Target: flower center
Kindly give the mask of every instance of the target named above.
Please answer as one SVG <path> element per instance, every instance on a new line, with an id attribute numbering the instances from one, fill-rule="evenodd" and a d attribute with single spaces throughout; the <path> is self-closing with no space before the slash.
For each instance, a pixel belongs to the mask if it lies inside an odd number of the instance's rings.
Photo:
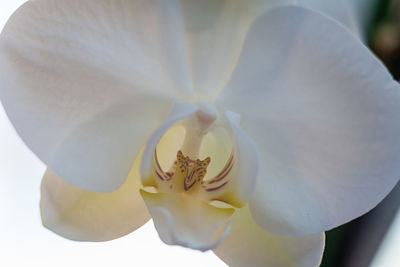
<path id="1" fill-rule="evenodd" d="M 242 177 L 237 151 L 237 147 L 232 130 L 232 126 L 226 117 L 219 117 L 216 109 L 208 103 L 200 103 L 199 108 L 196 112 L 170 126 L 154 146 L 152 156 L 149 160 L 149 172 L 142 177 L 142 184 L 146 190 L 157 193 L 162 193 L 173 197 L 184 196 L 193 197 L 207 203 L 223 202 L 232 207 L 242 207 L 246 202 L 246 189 L 241 188 L 242 183 L 238 177 Z"/>
<path id="2" fill-rule="evenodd" d="M 164 171 L 160 165 L 156 150 L 154 154 L 154 175 L 156 179 L 157 189 L 163 192 L 176 192 L 174 193 L 182 192 L 190 194 L 198 194 L 215 192 L 224 188 L 229 182 L 229 176 L 234 164 L 234 154 L 232 153 L 225 165 L 217 175 L 210 179 L 204 180 L 207 173 L 207 169 L 211 162 L 211 157 L 207 157 L 203 160 L 190 158 L 183 153 L 182 150 L 178 150 L 176 159 L 168 171 Z"/>
<path id="3" fill-rule="evenodd" d="M 207 168 L 211 161 L 210 157 L 208 157 L 202 161 L 198 159 L 197 160 L 193 160 L 183 155 L 182 151 L 179 150 L 177 154 L 177 159 L 176 163 L 178 172 L 181 177 L 183 181 L 184 186 L 184 190 L 187 191 L 193 187 L 196 183 L 202 181 L 207 171 Z"/>
<path id="4" fill-rule="evenodd" d="M 177 157 L 172 166 L 168 172 L 164 172 L 161 167 L 158 161 L 157 154 L 155 154 L 155 167 L 154 171 L 156 175 L 160 182 L 164 182 L 171 183 L 169 187 L 171 190 L 174 188 L 173 182 L 175 182 L 174 184 L 182 184 L 184 191 L 188 191 L 197 187 L 196 184 L 203 184 L 203 179 L 207 172 L 207 168 L 211 161 L 210 156 L 203 160 L 198 159 L 194 160 L 184 155 L 180 149 L 177 153 Z M 182 188 L 180 185 L 178 188 Z"/>

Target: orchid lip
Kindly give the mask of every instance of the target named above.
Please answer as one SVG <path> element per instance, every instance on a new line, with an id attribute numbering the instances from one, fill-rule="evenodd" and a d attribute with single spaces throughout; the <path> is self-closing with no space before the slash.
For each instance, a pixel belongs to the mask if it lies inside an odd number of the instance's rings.
<path id="1" fill-rule="evenodd" d="M 254 145 L 249 138 L 239 127 L 240 116 L 232 112 L 221 112 L 220 107 L 211 102 L 204 101 L 194 103 L 180 102 L 175 103 L 164 122 L 153 134 L 149 139 L 142 156 L 140 173 L 142 183 L 141 194 L 152 217 L 158 233 L 165 243 L 189 247 L 195 249 L 205 250 L 214 248 L 220 241 L 224 239 L 229 231 L 229 225 L 234 213 L 248 203 L 250 193 L 253 189 L 256 173 L 257 153 Z"/>

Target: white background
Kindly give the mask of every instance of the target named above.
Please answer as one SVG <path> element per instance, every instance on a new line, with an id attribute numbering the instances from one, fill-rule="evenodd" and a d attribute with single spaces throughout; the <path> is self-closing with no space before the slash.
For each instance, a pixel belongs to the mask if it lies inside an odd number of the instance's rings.
<path id="1" fill-rule="evenodd" d="M 211 252 L 204 253 L 179 247 L 167 246 L 161 242 L 151 221 L 135 232 L 118 240 L 101 243 L 87 243 L 70 241 L 56 235 L 46 229 L 41 225 L 39 209 L 39 186 L 45 167 L 24 145 L 15 132 L 7 118 L 4 109 L 0 105 L 0 266 L 5 267 L 23 266 L 31 267 L 42 266 L 60 267 L 85 266 L 174 266 L 178 267 L 213 266 L 227 266 Z M 10 15 L 25 1 L 21 0 L 0 0 L 0 29 L 2 29 Z"/>

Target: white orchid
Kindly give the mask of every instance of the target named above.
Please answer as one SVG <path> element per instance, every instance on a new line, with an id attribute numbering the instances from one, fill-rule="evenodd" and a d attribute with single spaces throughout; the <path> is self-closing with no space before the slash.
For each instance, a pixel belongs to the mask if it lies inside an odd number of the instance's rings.
<path id="1" fill-rule="evenodd" d="M 75 0 L 38 0 L 27 2 L 12 16 L 2 32 L 0 42 L 0 97 L 9 117 L 22 139 L 48 167 L 42 182 L 41 214 L 44 225 L 60 235 L 74 240 L 105 241 L 130 233 L 151 218 L 163 242 L 203 250 L 212 249 L 224 261 L 233 266 L 317 266 L 320 262 L 324 244 L 323 232 L 349 221 L 370 210 L 388 194 L 400 177 L 400 87 L 380 62 L 352 33 L 338 23 L 316 12 L 297 6 L 276 6 L 275 1 Z"/>

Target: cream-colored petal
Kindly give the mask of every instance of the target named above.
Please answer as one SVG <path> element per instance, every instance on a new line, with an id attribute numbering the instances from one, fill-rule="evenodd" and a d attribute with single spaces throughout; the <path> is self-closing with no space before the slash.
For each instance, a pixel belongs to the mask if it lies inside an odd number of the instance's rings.
<path id="1" fill-rule="evenodd" d="M 155 226 L 161 239 L 167 244 L 172 245 L 178 245 L 204 251 L 214 248 L 219 244 L 228 233 L 230 228 L 227 225 L 229 220 L 235 209 L 225 208 L 218 208 L 184 193 L 183 194 L 151 193 L 141 190 L 141 193 L 151 215 Z"/>
<path id="2" fill-rule="evenodd" d="M 70 182 L 85 189 L 107 192 L 117 189 L 124 181 L 140 149 L 170 107 L 171 99 L 192 97 L 193 93 L 187 66 L 184 43 L 183 20 L 179 2 L 172 0 L 114 0 L 71 0 L 67 1 L 51 0 L 29 1 L 17 10 L 6 24 L 0 38 L 0 98 L 10 119 L 20 136 L 36 155 L 58 174 Z"/>
<path id="3" fill-rule="evenodd" d="M 63 179 L 48 168 L 43 178 L 41 186 L 41 200 L 40 205 L 42 221 L 45 226 L 52 231 L 66 238 L 81 241 L 104 241 L 114 239 L 130 233 L 141 226 L 149 220 L 150 216 L 145 205 L 139 193 L 140 182 L 139 173 L 139 160 L 137 160 L 124 184 L 120 188 L 113 192 L 109 193 L 101 193 L 84 190 L 73 185 Z"/>
<path id="4" fill-rule="evenodd" d="M 216 255 L 232 267 L 245 267 L 249 266 L 256 267 L 266 266 L 271 267 L 314 267 L 319 266 L 324 248 L 325 234 L 321 233 L 306 236 L 290 237 L 280 236 L 267 232 L 255 223 L 248 208 L 248 207 L 237 210 L 232 219 L 230 233 L 221 243 L 217 248 L 213 249 Z"/>
<path id="5" fill-rule="evenodd" d="M 188 62 L 194 88 L 197 94 L 201 97 L 213 98 L 229 79 L 240 53 L 248 29 L 253 21 L 261 14 L 273 6 L 286 3 L 294 2 L 294 0 L 253 0 L 249 1 L 235 0 L 181 0 L 185 27 L 185 40 Z"/>

